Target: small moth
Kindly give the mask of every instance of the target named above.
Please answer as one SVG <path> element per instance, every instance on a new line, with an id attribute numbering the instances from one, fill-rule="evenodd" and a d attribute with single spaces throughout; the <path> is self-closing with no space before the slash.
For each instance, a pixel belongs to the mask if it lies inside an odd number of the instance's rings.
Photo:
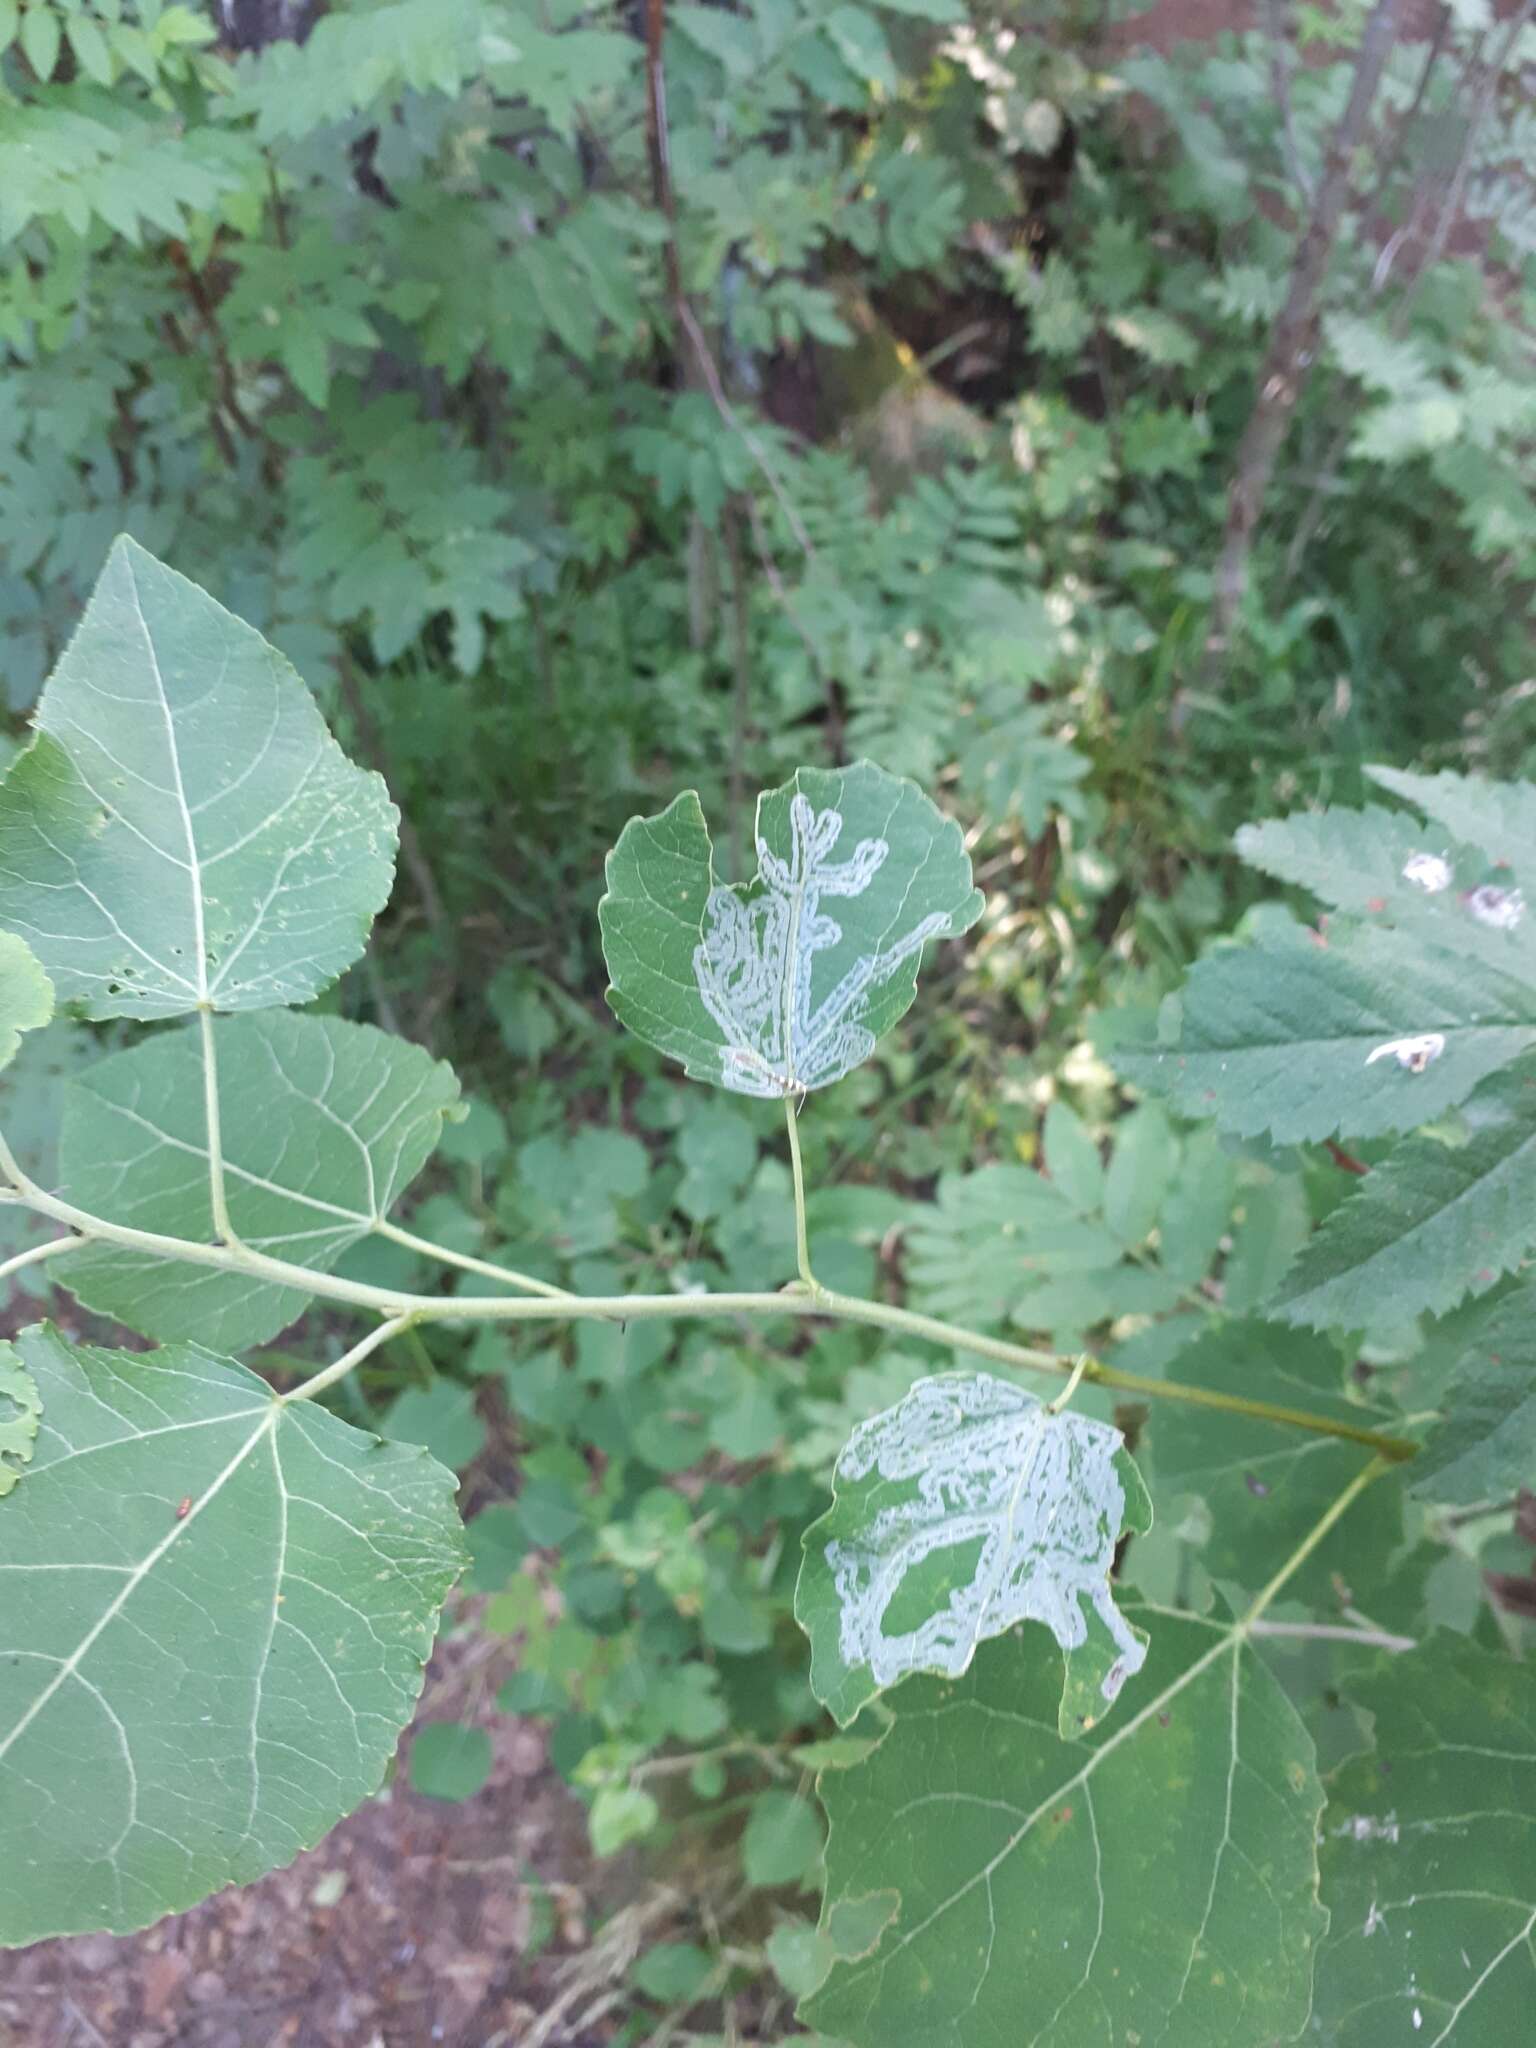
<path id="1" fill-rule="evenodd" d="M 1372 1050 L 1367 1056 L 1365 1064 L 1370 1065 L 1381 1059 L 1390 1057 L 1395 1059 L 1400 1068 L 1417 1075 L 1424 1073 L 1428 1066 L 1443 1054 L 1446 1042 L 1443 1033 L 1432 1032 L 1423 1035 L 1406 1037 L 1389 1041 Z"/>
<path id="2" fill-rule="evenodd" d="M 186 1519 L 190 1513 L 193 1503 L 193 1496 L 186 1496 L 181 1499 L 175 1511 L 175 1518 L 178 1522 Z"/>

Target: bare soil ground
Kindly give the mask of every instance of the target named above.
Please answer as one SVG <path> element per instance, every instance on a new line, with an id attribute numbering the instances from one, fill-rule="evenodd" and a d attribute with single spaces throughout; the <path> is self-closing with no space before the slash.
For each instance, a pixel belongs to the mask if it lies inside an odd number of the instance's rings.
<path id="1" fill-rule="evenodd" d="M 496 1711 L 495 1643 L 462 1635 L 439 1647 L 417 1719 L 471 1719 L 492 1731 L 494 1774 L 482 1792 L 461 1805 L 442 1804 L 410 1792 L 402 1777 L 291 1866 L 244 1890 L 223 1892 L 184 1916 L 128 1937 L 90 1936 L 51 1942 L 0 1959 L 0 2048 L 519 2048 L 556 2002 L 561 1958 L 587 1946 L 588 1909 L 582 1888 L 588 1869 L 583 1811 L 548 1765 L 540 1729 Z M 602 2035 L 557 2024 L 540 2048 L 598 2048 Z"/>

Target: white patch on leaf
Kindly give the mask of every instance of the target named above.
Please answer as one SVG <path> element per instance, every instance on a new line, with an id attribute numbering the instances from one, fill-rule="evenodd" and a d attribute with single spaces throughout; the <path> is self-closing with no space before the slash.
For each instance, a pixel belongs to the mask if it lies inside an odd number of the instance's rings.
<path id="1" fill-rule="evenodd" d="M 726 885 L 709 892 L 703 938 L 692 955 L 700 998 L 727 1041 L 721 1049 L 722 1084 L 737 1092 L 771 1099 L 823 1085 L 860 1063 L 874 1047 L 874 1034 L 849 1015 L 870 988 L 884 981 L 928 940 L 949 930 L 948 913 L 932 912 L 887 949 L 859 957 L 821 1002 L 812 1006 L 813 958 L 842 941 L 842 927 L 821 909 L 822 899 L 862 896 L 891 852 L 885 838 L 861 839 L 849 859 L 834 864 L 830 858 L 845 824 L 836 808 L 816 812 L 807 797 L 796 793 L 790 805 L 792 848 L 788 861 L 778 858 L 759 833 L 756 846 L 765 892 L 751 902 Z"/>
<path id="2" fill-rule="evenodd" d="M 987 1375 L 922 1381 L 898 1406 L 856 1428 L 837 1463 L 838 1481 L 917 1482 L 910 1498 L 879 1508 L 860 1542 L 833 1540 L 825 1550 L 840 1605 L 842 1657 L 850 1665 L 865 1664 L 882 1687 L 915 1670 L 963 1674 L 981 1640 L 1023 1620 L 1041 1620 L 1068 1652 L 1083 1646 L 1088 1634 L 1085 1600 L 1110 1632 L 1119 1654 L 1101 1682 L 1107 1702 L 1144 1663 L 1146 1648 L 1112 1602 L 1109 1576 L 1125 1513 L 1125 1493 L 1114 1462 L 1123 1440 L 1115 1428 L 1072 1413 L 1056 1414 L 1020 1389 Z M 887 1634 L 886 1619 L 908 1579 L 931 1555 L 980 1543 L 971 1571 L 915 1628 Z"/>
<path id="3" fill-rule="evenodd" d="M 1465 899 L 1468 914 L 1478 923 L 1494 930 L 1513 931 L 1524 918 L 1526 908 L 1522 893 L 1518 888 L 1506 889 L 1489 883 L 1469 891 Z"/>
<path id="4" fill-rule="evenodd" d="M 1402 870 L 1403 879 L 1428 893 L 1440 893 L 1449 887 L 1453 878 L 1451 864 L 1443 856 L 1424 851 L 1417 851 L 1410 855 Z"/>

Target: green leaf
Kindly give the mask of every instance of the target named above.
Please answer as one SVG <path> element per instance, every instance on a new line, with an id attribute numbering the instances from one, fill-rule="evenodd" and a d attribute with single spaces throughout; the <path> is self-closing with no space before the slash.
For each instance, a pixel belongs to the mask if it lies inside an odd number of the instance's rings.
<path id="1" fill-rule="evenodd" d="M 1502 1499 L 1531 1484 L 1536 1472 L 1536 1289 L 1528 1286 L 1506 1296 L 1481 1326 L 1474 1342 L 1458 1361 L 1441 1403 L 1443 1420 L 1409 1471 L 1410 1491 L 1432 1501 L 1468 1506 Z"/>
<path id="2" fill-rule="evenodd" d="M 661 1942 L 651 1946 L 638 1961 L 632 1972 L 632 1981 L 645 1995 L 667 2004 L 696 1999 L 714 1967 L 707 1951 L 689 1943 Z"/>
<path id="3" fill-rule="evenodd" d="M 1465 845 L 1448 844 L 1406 813 L 1368 807 L 1325 809 L 1242 827 L 1234 840 L 1240 854 L 1251 866 L 1307 889 L 1323 903 L 1354 918 L 1367 918 L 1415 933 L 1421 939 L 1447 952 L 1466 953 L 1536 984 L 1536 926 L 1525 922 L 1519 891 L 1494 889 L 1484 854 Z M 1489 919 L 1490 900 L 1508 905 L 1503 918 Z"/>
<path id="4" fill-rule="evenodd" d="M 1536 1217 L 1530 1202 L 1531 1172 L 1536 1156 L 1536 1062 L 1525 1061 L 1485 1083 L 1463 1108 L 1469 1134 L 1463 1143 L 1449 1144 L 1424 1134 L 1406 1140 L 1364 1178 L 1357 1191 L 1332 1211 L 1304 1248 L 1269 1307 L 1285 1320 L 1309 1325 L 1359 1327 L 1450 1308 L 1471 1288 L 1483 1289 L 1516 1264 L 1536 1237 Z"/>
<path id="5" fill-rule="evenodd" d="M 247 1369 L 191 1346 L 142 1355 L 72 1346 L 46 1327 L 23 1333 L 16 1346 L 43 1399 L 34 1463 L 3 1509 L 4 1604 L 0 1653 L 0 1945 L 93 1929 L 126 1932 L 292 1861 L 378 1786 L 419 1690 L 439 1607 L 463 1560 L 451 1477 L 421 1453 L 384 1445 L 309 1403 L 283 1404 Z"/>
<path id="6" fill-rule="evenodd" d="M 486 1442 L 486 1427 L 475 1406 L 475 1387 L 440 1377 L 427 1386 L 408 1388 L 391 1404 L 382 1426 L 384 1434 L 392 1440 L 422 1445 L 439 1464 L 459 1472 L 477 1456 Z"/>
<path id="7" fill-rule="evenodd" d="M 709 836 L 697 795 L 686 792 L 656 818 L 630 820 L 607 861 L 608 892 L 599 906 L 612 1007 L 622 1023 L 695 1076 L 753 1096 L 777 1097 L 831 1084 L 861 1062 L 914 1001 L 918 958 L 926 941 L 966 931 L 983 909 L 960 833 L 916 786 L 863 761 L 838 772 L 801 768 L 790 783 L 759 797 L 756 828 L 759 875 L 747 886 L 716 884 Z"/>
<path id="8" fill-rule="evenodd" d="M 1059 1721 L 1064 1738 L 1098 1719 L 1146 1657 L 1145 1640 L 1124 1621 L 1111 1596 L 1110 1575 L 1120 1537 L 1151 1527 L 1151 1504 L 1118 1429 L 1067 1410 L 1058 1414 L 1012 1384 L 984 1374 L 923 1379 L 892 1409 L 858 1426 L 837 1460 L 833 1507 L 807 1530 L 794 1610 L 812 1645 L 811 1688 L 843 1726 L 873 1697 L 915 1671 L 962 1675 L 982 1642 L 1028 1619 L 1044 1622 L 1067 1655 Z"/>
<path id="9" fill-rule="evenodd" d="M 1167 1193 L 1177 1159 L 1177 1145 L 1161 1105 L 1147 1103 L 1121 1120 L 1114 1129 L 1115 1142 L 1108 1169 L 1104 1199 L 1105 1220 L 1111 1230 L 1127 1246 L 1139 1245 L 1149 1235 Z"/>
<path id="10" fill-rule="evenodd" d="M 1169 1094 L 1189 1115 L 1214 1116 L 1222 1128 L 1248 1137 L 1266 1131 L 1282 1142 L 1314 1140 L 1339 1132 L 1368 1138 L 1430 1121 L 1466 1098 L 1480 1081 L 1536 1042 L 1536 994 L 1493 966 L 1431 950 L 1403 932 L 1360 928 L 1330 931 L 1326 943 L 1301 932 L 1267 936 L 1261 945 L 1223 948 L 1196 964 L 1182 993 L 1182 1034 L 1169 1048 L 1116 1048 L 1115 1063 L 1128 1080 Z"/>
<path id="11" fill-rule="evenodd" d="M 1277 1570 L 1370 1456 L 1360 1444 L 1227 1410 L 1159 1403 L 1148 1429 L 1160 1526 L 1171 1521 L 1178 1496 L 1196 1494 L 1208 1504 L 1210 1528 L 1199 1560 L 1213 1579 L 1254 1592 Z M 1382 1412 L 1347 1398 L 1340 1353 L 1324 1340 L 1255 1320 L 1214 1327 L 1175 1356 L 1167 1375 L 1181 1384 L 1256 1400 L 1365 1429 L 1390 1426 Z M 1394 1489 L 1379 1485 L 1318 1547 L 1288 1584 L 1288 1595 L 1334 1612 L 1333 1574 L 1347 1579 L 1352 1565 L 1373 1543 L 1385 1551 L 1401 1536 L 1401 1508 Z M 1137 1549 L 1131 1546 L 1127 1571 L 1135 1580 Z"/>
<path id="12" fill-rule="evenodd" d="M 22 1034 L 46 1026 L 53 1016 L 54 987 L 27 944 L 10 933 L 0 932 L 0 1069 L 10 1064 L 20 1048 Z"/>
<path id="13" fill-rule="evenodd" d="M 23 1365 L 13 1343 L 0 1340 L 0 1500 L 12 1492 L 33 1455 L 39 1428 L 42 1401 L 36 1384 Z"/>
<path id="14" fill-rule="evenodd" d="M 660 1817 L 660 1809 L 652 1795 L 637 1786 L 611 1784 L 602 1786 L 596 1794 L 589 1818 L 589 1830 L 593 1851 L 599 1858 L 614 1855 L 630 1842 L 642 1838 L 653 1830 Z"/>
<path id="15" fill-rule="evenodd" d="M 1323 1896 L 1332 1920 L 1318 1963 L 1314 2030 L 1332 2048 L 1387 2048 L 1387 2044 L 1488 2048 L 1529 2038 L 1536 1991 L 1536 1669 L 1441 1633 L 1405 1657 L 1380 1656 L 1347 1690 L 1374 1722 L 1375 1749 L 1344 1764 L 1331 1778 L 1322 1841 Z"/>
<path id="16" fill-rule="evenodd" d="M 801 2018 L 859 2048 L 974 2048 L 992 2042 L 1059 2048 L 1137 2039 L 1166 2048 L 1221 2048 L 1294 2039 L 1309 2017 L 1311 1958 L 1326 1921 L 1317 1903 L 1315 1834 L 1322 1801 L 1310 1737 L 1272 1676 L 1246 1649 L 1242 1634 L 1163 1609 L 1138 1610 L 1153 1634 L 1146 1667 L 1126 1685 L 1118 1720 L 1064 1740 L 1057 1731 L 1057 1678 L 1026 1640 L 992 1642 L 959 1683 L 914 1679 L 894 1698 L 895 1723 L 866 1765 L 823 1775 L 818 1788 L 831 1820 L 823 1925 L 840 1957 Z"/>
<path id="17" fill-rule="evenodd" d="M 804 1883 L 812 1878 L 822 1852 L 823 1834 L 821 1819 L 811 1801 L 787 1790 L 770 1789 L 756 1798 L 742 1838 L 742 1862 L 747 1881 L 754 1886 L 767 1887 Z"/>
<path id="18" fill-rule="evenodd" d="M 331 1017 L 273 1012 L 217 1021 L 215 1028 L 226 1195 L 235 1233 L 255 1249 L 324 1272 L 374 1228 L 425 1163 L 459 1098 L 452 1070 L 417 1047 L 374 1028 Z M 66 1092 L 61 1173 L 72 1200 L 119 1222 L 166 1235 L 208 1241 L 212 1235 L 200 1042 L 195 1027 L 160 1034 L 87 1070 Z M 302 1313 L 308 1297 L 298 1289 L 97 1244 L 69 1257 L 68 1283 L 85 1304 L 162 1340 L 195 1339 L 234 1350 L 267 1340 Z"/>
<path id="19" fill-rule="evenodd" d="M 1536 786 L 1529 782 L 1495 782 L 1480 776 L 1461 775 L 1446 771 L 1428 776 L 1379 765 L 1365 769 L 1372 779 L 1440 825 L 1456 839 L 1481 850 L 1494 865 L 1508 865 L 1522 874 L 1536 874 Z"/>
<path id="20" fill-rule="evenodd" d="M 0 923 L 27 938 L 63 1000 L 77 1002 L 88 1016 L 167 1017 L 196 1009 L 243 1010 L 307 1001 L 357 957 L 391 884 L 397 816 L 380 779 L 346 761 L 301 682 L 274 649 L 204 593 L 125 538 L 115 543 L 80 626 L 38 703 L 36 737 L 0 785 Z"/>
<path id="21" fill-rule="evenodd" d="M 1062 1100 L 1052 1102 L 1044 1118 L 1043 1141 L 1045 1167 L 1053 1184 L 1060 1189 L 1077 1212 L 1087 1214 L 1103 1207 L 1105 1174 L 1098 1146 L 1074 1110 Z"/>
<path id="22" fill-rule="evenodd" d="M 21 18 L 20 43 L 22 51 L 39 84 L 46 84 L 51 80 L 60 51 L 61 33 L 58 16 L 52 8 L 32 0 Z"/>
<path id="23" fill-rule="evenodd" d="M 976 1325 L 1030 1317 L 1030 1295 L 1064 1274 L 1089 1273 L 1097 1277 L 1114 1268 L 1123 1256 L 1123 1246 L 1097 1217 L 1081 1215 L 1068 1200 L 1068 1183 L 1053 1181 L 1025 1167 L 998 1164 L 940 1178 L 937 1203 L 917 1212 L 909 1233 L 911 1290 L 927 1312 Z"/>
<path id="24" fill-rule="evenodd" d="M 465 1801 L 481 1790 L 490 1777 L 493 1761 L 491 1736 L 482 1728 L 454 1722 L 431 1722 L 417 1729 L 410 1746 L 409 1778 L 412 1789 L 429 1797 L 450 1802 Z"/>

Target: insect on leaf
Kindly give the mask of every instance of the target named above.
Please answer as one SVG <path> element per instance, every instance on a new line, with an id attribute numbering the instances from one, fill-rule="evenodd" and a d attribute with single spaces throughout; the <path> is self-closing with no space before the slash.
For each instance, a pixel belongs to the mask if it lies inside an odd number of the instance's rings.
<path id="1" fill-rule="evenodd" d="M 837 1957 L 825 1982 L 800 2008 L 804 2021 L 856 2048 L 1078 2048 L 1139 2040 L 1149 2048 L 1240 2048 L 1294 2040 L 1308 2018 L 1312 1954 L 1327 1921 L 1317 1902 L 1315 1836 L 1322 1799 L 1310 1737 L 1274 1679 L 1246 1648 L 1241 1633 L 1162 1608 L 1131 1610 L 1152 1626 L 1147 1666 L 1127 1683 L 1117 1718 L 1064 1739 L 1057 1731 L 1056 1677 L 1026 1637 L 988 1643 L 962 1680 L 915 1679 L 892 1698 L 893 1726 L 859 1769 L 823 1772 L 818 1788 L 831 1822 L 822 1923 Z"/>
<path id="2" fill-rule="evenodd" d="M 1190 1116 L 1214 1116 L 1222 1128 L 1246 1136 L 1264 1131 L 1284 1142 L 1315 1140 L 1340 1131 L 1360 1138 L 1413 1128 L 1463 1101 L 1485 1077 L 1536 1044 L 1536 995 L 1509 970 L 1440 950 L 1406 931 L 1348 926 L 1330 929 L 1326 945 L 1301 932 L 1252 946 L 1221 948 L 1196 964 L 1182 993 L 1182 1030 L 1175 1044 L 1117 1049 L 1114 1063 L 1134 1083 L 1166 1093 Z"/>
<path id="3" fill-rule="evenodd" d="M 36 736 L 0 785 L 0 923 L 27 938 L 63 999 L 93 1017 L 167 1018 L 205 1005 L 228 1012 L 308 1001 L 358 956 L 392 879 L 397 816 L 379 777 L 351 765 L 332 738 L 303 683 L 274 648 L 198 588 L 124 537 L 115 544 L 80 625 L 36 707 Z"/>
<path id="4" fill-rule="evenodd" d="M 696 793 L 686 792 L 655 818 L 630 820 L 610 855 L 600 914 L 612 1009 L 624 1025 L 697 1077 L 755 1097 L 782 1097 L 829 1085 L 857 1066 L 912 1004 L 923 944 L 967 930 L 984 907 L 957 827 L 914 785 L 861 761 L 842 771 L 799 769 L 791 782 L 759 797 L 756 826 L 757 876 L 745 886 L 717 882 L 709 834 Z"/>
<path id="5" fill-rule="evenodd" d="M 992 1376 L 954 1374 L 920 1380 L 897 1406 L 857 1427 L 836 1462 L 833 1507 L 808 1530 L 794 1608 L 812 1644 L 811 1688 L 844 1726 L 875 1694 L 917 1671 L 962 1675 L 981 1642 L 1029 1619 L 1046 1623 L 1067 1655 L 1059 1718 L 1064 1739 L 1095 1723 L 1146 1657 L 1145 1638 L 1125 1621 L 1111 1596 L 1110 1573 L 1120 1536 L 1150 1528 L 1151 1504 L 1118 1430 L 1068 1410 L 1058 1415 L 1024 1391 Z"/>
<path id="6" fill-rule="evenodd" d="M 43 1400 L 32 1466 L 0 1513 L 0 1947 L 90 1929 L 126 1932 L 289 1862 L 377 1788 L 419 1691 L 439 1607 L 463 1560 L 453 1478 L 422 1451 L 384 1444 L 309 1403 L 283 1404 L 243 1366 L 188 1345 L 145 1355 L 72 1346 L 48 1328 L 32 1328 L 15 1345 Z"/>

